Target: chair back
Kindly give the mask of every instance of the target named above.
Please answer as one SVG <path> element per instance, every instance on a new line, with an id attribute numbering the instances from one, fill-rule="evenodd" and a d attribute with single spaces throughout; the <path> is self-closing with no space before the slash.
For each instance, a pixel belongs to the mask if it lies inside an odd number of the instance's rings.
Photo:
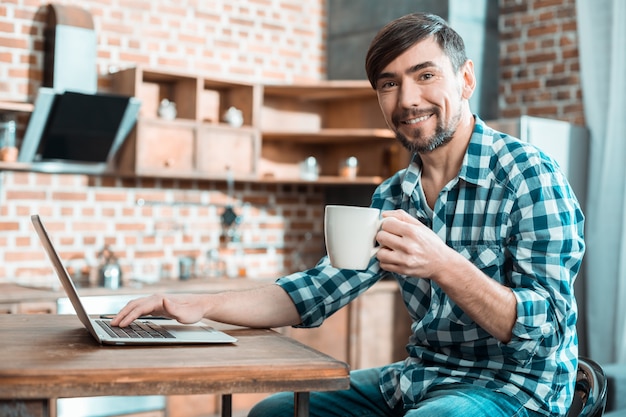
<path id="1" fill-rule="evenodd" d="M 567 415 L 569 417 L 598 417 L 603 415 L 605 409 L 607 396 L 607 379 L 601 366 L 591 359 L 579 357 L 574 399 Z"/>

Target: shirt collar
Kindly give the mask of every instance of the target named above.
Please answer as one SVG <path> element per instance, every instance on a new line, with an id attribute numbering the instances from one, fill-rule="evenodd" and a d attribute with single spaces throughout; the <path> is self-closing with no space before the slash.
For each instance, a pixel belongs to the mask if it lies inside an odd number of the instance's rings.
<path id="1" fill-rule="evenodd" d="M 487 127 L 483 121 L 478 116 L 474 115 L 475 123 L 471 138 L 464 157 L 458 176 L 458 178 L 468 183 L 483 187 L 490 187 L 493 179 L 489 163 L 493 154 L 494 135 L 494 131 Z M 422 164 L 419 154 L 414 154 L 403 178 L 402 187 L 403 192 L 407 195 L 412 195 L 415 188 L 419 183 L 422 169 Z"/>

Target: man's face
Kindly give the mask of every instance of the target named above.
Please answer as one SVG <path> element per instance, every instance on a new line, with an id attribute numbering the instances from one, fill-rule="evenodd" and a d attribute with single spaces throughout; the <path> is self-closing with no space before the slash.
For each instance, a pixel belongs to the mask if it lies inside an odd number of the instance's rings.
<path id="1" fill-rule="evenodd" d="M 430 152 L 451 140 L 462 116 L 464 100 L 469 98 L 471 92 L 466 82 L 474 83 L 471 63 L 466 63 L 457 74 L 454 70 L 450 60 L 444 53 L 435 40 L 431 38 L 417 43 L 385 67 L 377 80 L 376 87 L 379 103 L 388 126 L 395 132 L 398 139 L 409 151 L 423 153 Z"/>

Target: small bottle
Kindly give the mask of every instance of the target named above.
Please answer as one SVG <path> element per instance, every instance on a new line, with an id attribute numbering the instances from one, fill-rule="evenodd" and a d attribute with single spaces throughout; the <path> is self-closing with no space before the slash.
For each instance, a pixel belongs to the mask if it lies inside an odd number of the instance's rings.
<path id="1" fill-rule="evenodd" d="M 318 179 L 319 173 L 319 166 L 317 161 L 315 157 L 310 156 L 300 163 L 300 175 L 301 179 L 306 180 L 313 181 Z"/>
<path id="2" fill-rule="evenodd" d="M 0 160 L 7 162 L 14 162 L 17 160 L 18 152 L 16 145 L 16 123 L 14 119 L 5 117 L 5 118 L 0 119 Z"/>
<path id="3" fill-rule="evenodd" d="M 358 170 L 358 161 L 356 157 L 352 156 L 345 159 L 342 163 L 340 167 L 340 176 L 346 178 L 352 179 L 356 178 Z"/>
<path id="4" fill-rule="evenodd" d="M 239 248 L 237 251 L 236 255 L 237 267 L 238 276 L 239 278 L 243 278 L 247 277 L 247 270 L 245 260 L 245 253 L 243 249 Z"/>
<path id="5" fill-rule="evenodd" d="M 176 118 L 177 114 L 176 104 L 168 99 L 164 98 L 159 104 L 158 113 L 159 117 L 165 120 L 173 120 Z"/>
<path id="6" fill-rule="evenodd" d="M 223 117 L 224 121 L 228 123 L 231 127 L 242 127 L 244 120 L 242 111 L 233 106 L 228 108 Z"/>
<path id="7" fill-rule="evenodd" d="M 179 280 L 184 281 L 191 279 L 194 275 L 195 259 L 190 256 L 180 256 L 179 259 Z"/>
<path id="8" fill-rule="evenodd" d="M 228 261 L 226 273 L 229 278 L 239 278 L 246 277 L 247 273 L 245 262 L 244 251 L 242 248 L 238 248 Z"/>
<path id="9" fill-rule="evenodd" d="M 218 278 L 222 277 L 225 273 L 225 269 L 224 262 L 220 257 L 218 249 L 212 248 L 207 253 L 207 261 L 205 275 L 209 278 Z"/>
<path id="10" fill-rule="evenodd" d="M 122 286 L 122 273 L 121 268 L 117 260 L 117 258 L 108 246 L 106 245 L 98 255 L 100 267 L 99 266 L 98 282 L 99 286 L 110 289 L 116 289 Z"/>

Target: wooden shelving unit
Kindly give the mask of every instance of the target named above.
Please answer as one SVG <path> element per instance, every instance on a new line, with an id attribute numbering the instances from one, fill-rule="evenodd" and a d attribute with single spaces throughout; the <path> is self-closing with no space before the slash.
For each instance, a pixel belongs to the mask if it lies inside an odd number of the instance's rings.
<path id="1" fill-rule="evenodd" d="M 112 85 L 114 92 L 138 97 L 142 103 L 139 118 L 136 126 L 127 139 L 119 155 L 118 168 L 122 173 L 158 177 L 225 179 L 231 171 L 236 179 L 252 180 L 257 178 L 257 162 L 260 149 L 260 133 L 254 126 L 256 97 L 259 87 L 255 85 L 203 78 L 187 74 L 163 72 L 138 67 L 126 69 L 112 75 Z M 243 126 L 234 127 L 224 122 L 222 116 L 231 105 L 243 111 Z M 159 105 L 165 98 L 176 105 L 176 117 L 172 121 L 160 118 L 158 112 Z"/>
<path id="2" fill-rule="evenodd" d="M 392 134 L 387 128 L 374 91 L 367 81 L 334 81 L 304 84 L 263 86 L 260 127 L 262 138 L 260 169 L 261 177 L 298 178 L 298 164 L 309 156 L 314 156 L 320 165 L 320 182 L 331 183 L 378 183 L 386 176 L 398 169 L 399 162 L 396 157 L 400 152 Z M 358 178 L 344 178 L 339 175 L 342 162 L 353 155 L 359 162 Z"/>
<path id="3" fill-rule="evenodd" d="M 313 83 L 282 85 L 264 85 L 201 77 L 194 74 L 170 72 L 134 66 L 111 75 L 112 92 L 136 97 L 142 102 L 137 124 L 118 153 L 113 173 L 126 176 L 223 180 L 232 174 L 236 180 L 258 182 L 340 184 L 376 184 L 408 163 L 408 155 L 397 142 L 383 119 L 375 93 L 367 81 L 322 81 Z M 314 182 L 301 178 L 300 163 L 310 156 L 316 157 L 319 167 L 319 176 Z M 357 158 L 359 166 L 356 179 L 340 176 L 342 162 L 352 156 Z M 28 113 L 33 111 L 33 104 L 0 101 L 0 111 Z M 172 119 L 159 118 L 159 105 L 164 98 L 176 104 L 176 117 Z M 231 125 L 224 120 L 224 115 L 231 106 L 239 109 L 243 117 L 243 125 Z"/>

